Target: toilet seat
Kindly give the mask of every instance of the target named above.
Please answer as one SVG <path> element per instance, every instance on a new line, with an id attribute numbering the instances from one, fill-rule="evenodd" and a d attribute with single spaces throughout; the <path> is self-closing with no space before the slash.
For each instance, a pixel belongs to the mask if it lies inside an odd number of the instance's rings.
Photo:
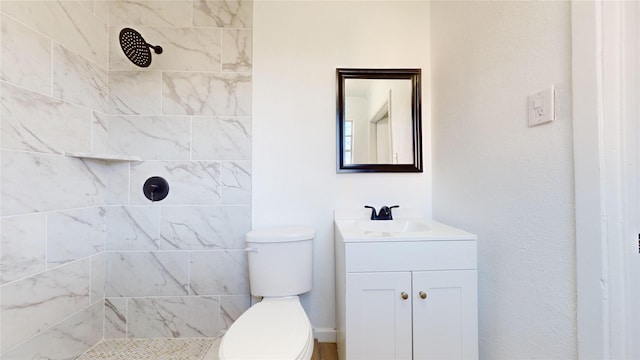
<path id="1" fill-rule="evenodd" d="M 297 296 L 278 298 L 265 298 L 250 308 L 235 321 L 225 334 L 220 345 L 219 356 L 221 360 L 250 359 L 307 360 L 311 358 L 314 343 L 311 325 L 301 305 Z"/>

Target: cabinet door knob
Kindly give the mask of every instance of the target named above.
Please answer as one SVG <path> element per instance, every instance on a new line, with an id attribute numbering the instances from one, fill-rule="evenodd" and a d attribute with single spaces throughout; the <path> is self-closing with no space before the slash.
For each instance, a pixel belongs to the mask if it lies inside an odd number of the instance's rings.
<path id="1" fill-rule="evenodd" d="M 401 294 L 401 298 L 404 300 L 407 300 L 409 296 L 408 295 L 406 292 L 402 292 Z"/>
<path id="2" fill-rule="evenodd" d="M 425 299 L 427 298 L 427 294 L 425 292 L 421 291 L 420 290 L 419 295 L 421 299 Z"/>

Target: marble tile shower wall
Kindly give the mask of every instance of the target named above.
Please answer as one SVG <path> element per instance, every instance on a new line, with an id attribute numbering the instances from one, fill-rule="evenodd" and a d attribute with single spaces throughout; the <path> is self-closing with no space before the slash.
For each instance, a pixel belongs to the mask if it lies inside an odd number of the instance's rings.
<path id="1" fill-rule="evenodd" d="M 119 1 L 110 3 L 109 20 L 109 82 L 108 115 L 96 116 L 96 123 L 103 133 L 94 144 L 99 152 L 141 156 L 142 161 L 122 164 L 112 170 L 123 180 L 121 191 L 109 188 L 119 195 L 108 197 L 115 202 L 106 207 L 105 282 L 105 337 L 153 338 L 158 337 L 214 337 L 229 326 L 249 305 L 248 274 L 243 239 L 251 224 L 251 89 L 252 3 L 248 1 Z M 131 27 L 140 32 L 148 43 L 163 46 L 162 55 L 154 55 L 150 66 L 144 70 L 130 63 L 119 48 L 118 35 L 122 27 Z M 150 176 L 162 176 L 170 183 L 170 193 L 165 200 L 151 204 L 142 194 L 142 184 Z"/>
<path id="2" fill-rule="evenodd" d="M 252 2 L 246 1 L 177 0 L 173 1 L 0 1 L 0 131 L 0 287 L 0 358 L 4 360 L 39 358 L 70 360 L 104 337 L 215 337 L 249 306 L 246 254 L 242 251 L 244 235 L 251 227 L 251 80 Z M 126 60 L 118 46 L 117 33 L 124 26 L 137 28 L 148 42 L 164 47 L 148 69 L 139 69 Z M 152 205 L 140 192 L 146 177 L 165 176 L 172 188 L 168 198 Z M 139 155 L 143 161 L 129 163 L 78 159 L 62 156 L 66 151 Z"/>
<path id="3" fill-rule="evenodd" d="M 94 2 L 18 1 L 1 1 L 0 9 L 0 255 L 0 356 L 3 360 L 40 358 L 69 359 L 81 354 L 103 337 L 106 216 L 111 172 L 107 162 L 64 157 L 64 151 L 91 152 L 94 148 L 93 135 L 97 122 L 108 110 L 108 23 Z"/>

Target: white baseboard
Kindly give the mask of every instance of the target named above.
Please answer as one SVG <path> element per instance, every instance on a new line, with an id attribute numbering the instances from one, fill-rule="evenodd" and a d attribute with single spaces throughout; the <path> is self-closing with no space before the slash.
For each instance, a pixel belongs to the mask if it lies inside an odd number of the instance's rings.
<path id="1" fill-rule="evenodd" d="M 336 329 L 330 328 L 314 328 L 313 330 L 314 334 L 314 338 L 318 339 L 318 342 L 322 342 L 335 343 L 337 340 L 337 333 Z"/>

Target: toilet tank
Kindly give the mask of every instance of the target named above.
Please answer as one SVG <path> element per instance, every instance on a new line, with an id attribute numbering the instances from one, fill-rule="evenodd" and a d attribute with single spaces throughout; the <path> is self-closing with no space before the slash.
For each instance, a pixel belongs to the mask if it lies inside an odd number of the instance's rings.
<path id="1" fill-rule="evenodd" d="M 252 230 L 246 236 L 246 241 L 248 248 L 248 259 L 250 288 L 252 296 L 277 297 L 298 295 L 310 291 L 312 287 L 312 266 L 313 240 L 315 233 L 314 228 L 304 227 L 280 227 Z"/>

